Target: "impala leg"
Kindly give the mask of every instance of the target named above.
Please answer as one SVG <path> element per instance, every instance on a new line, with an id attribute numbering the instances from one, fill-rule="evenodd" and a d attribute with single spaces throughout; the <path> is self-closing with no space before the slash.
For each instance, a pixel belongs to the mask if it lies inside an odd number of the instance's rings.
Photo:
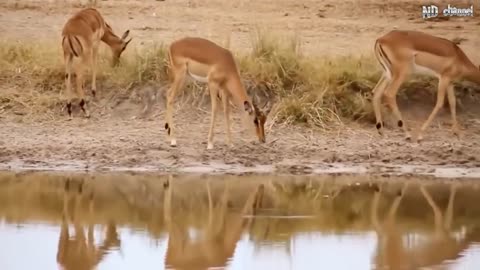
<path id="1" fill-rule="evenodd" d="M 172 84 L 167 93 L 166 115 L 166 119 L 165 128 L 169 137 L 171 146 L 174 147 L 176 146 L 176 140 L 174 132 L 173 113 L 173 103 L 176 95 L 178 91 L 183 85 L 185 78 L 186 73 L 186 69 L 182 68 L 175 71 L 172 69 L 174 75 L 174 79 Z"/>
<path id="2" fill-rule="evenodd" d="M 459 128 L 456 116 L 456 99 L 453 85 L 451 83 L 447 88 L 447 95 L 450 109 L 452 120 L 452 130 L 454 134 L 454 135 L 458 136 L 459 134 Z"/>
<path id="3" fill-rule="evenodd" d="M 85 94 L 83 86 L 84 83 L 83 78 L 86 65 L 89 60 L 88 61 L 85 57 L 81 58 L 81 62 L 77 67 L 76 73 L 77 75 L 76 79 L 77 89 L 77 93 L 80 99 L 79 105 L 84 113 L 85 117 L 89 118 L 90 114 L 87 107 L 87 103 L 85 99 Z"/>
<path id="4" fill-rule="evenodd" d="M 437 114 L 444 104 L 446 92 L 448 87 L 449 87 L 450 81 L 449 79 L 440 79 L 438 88 L 436 105 L 427 119 L 424 123 L 421 128 L 418 136 L 417 139 L 418 142 L 422 140 L 423 140 L 423 134 Z"/>
<path id="5" fill-rule="evenodd" d="M 422 194 L 431 208 L 434 214 L 434 226 L 435 230 L 437 233 L 441 231 L 442 227 L 443 214 L 442 213 L 440 209 L 437 205 L 424 185 L 420 185 L 420 190 Z"/>
<path id="6" fill-rule="evenodd" d="M 233 145 L 231 137 L 231 130 L 230 113 L 229 98 L 228 94 L 224 91 L 222 98 L 223 107 L 225 120 L 226 136 L 226 143 L 229 147 L 233 147 Z"/>
<path id="7" fill-rule="evenodd" d="M 377 186 L 377 188 L 374 192 L 373 198 L 370 210 L 370 219 L 373 226 L 376 231 L 379 232 L 381 229 L 381 225 L 378 216 L 378 212 L 380 196 L 380 190 Z"/>
<path id="8" fill-rule="evenodd" d="M 403 185 L 402 190 L 397 193 L 395 198 L 389 210 L 388 215 L 388 219 L 392 221 L 394 221 L 400 204 L 402 199 L 405 194 L 408 184 L 406 181 Z"/>
<path id="9" fill-rule="evenodd" d="M 401 85 L 405 79 L 408 73 L 407 69 L 401 71 L 393 74 L 393 78 L 391 83 L 388 87 L 385 92 L 386 99 L 388 104 L 392 111 L 392 112 L 397 119 L 397 123 L 398 127 L 402 128 L 404 132 L 406 141 L 411 139 L 411 135 L 404 121 L 401 113 L 398 107 L 396 100 L 396 96 L 399 89 Z"/>
<path id="10" fill-rule="evenodd" d="M 65 78 L 66 90 L 67 103 L 66 106 L 70 121 L 72 118 L 72 101 L 73 97 L 72 84 L 72 80 L 73 60 L 73 56 L 71 55 L 64 55 L 66 70 Z"/>
<path id="11" fill-rule="evenodd" d="M 92 78 L 91 86 L 92 96 L 95 97 L 96 95 L 96 77 L 98 58 L 98 44 L 95 44 L 92 49 L 91 60 Z"/>
<path id="12" fill-rule="evenodd" d="M 374 94 L 372 101 L 372 103 L 376 119 L 376 128 L 380 135 L 383 135 L 382 128 L 383 128 L 383 124 L 381 112 L 381 98 L 390 80 L 384 75 L 386 74 L 382 74 L 382 76 L 372 91 Z"/>
<path id="13" fill-rule="evenodd" d="M 208 85 L 211 99 L 211 118 L 210 127 L 208 135 L 207 149 L 213 149 L 214 129 L 215 122 L 216 118 L 218 102 L 217 97 L 219 90 L 219 88 L 217 84 L 209 81 Z M 221 97 L 225 100 L 227 98 L 223 97 Z"/>
<path id="14" fill-rule="evenodd" d="M 450 187 L 450 193 L 448 202 L 446 210 L 445 209 L 444 228 L 448 231 L 450 231 L 453 218 L 453 210 L 455 197 L 457 190 L 457 186 L 456 184 L 452 184 Z"/>

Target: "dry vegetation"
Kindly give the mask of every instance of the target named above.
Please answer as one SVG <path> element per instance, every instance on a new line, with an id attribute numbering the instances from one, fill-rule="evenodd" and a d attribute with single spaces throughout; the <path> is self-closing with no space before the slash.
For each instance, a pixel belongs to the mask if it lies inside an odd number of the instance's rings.
<path id="1" fill-rule="evenodd" d="M 372 55 L 329 57 L 319 57 L 305 56 L 299 47 L 299 37 L 268 33 L 264 30 L 258 29 L 252 35 L 252 51 L 247 54 L 235 53 L 243 77 L 251 93 L 276 100 L 274 110 L 271 116 L 276 123 L 289 124 L 307 123 L 311 126 L 325 127 L 325 124 L 340 120 L 374 120 L 371 105 L 371 91 L 379 78 L 380 70 Z M 14 110 L 27 117 L 38 116 L 42 114 L 57 114 L 64 104 L 62 93 L 64 89 L 64 69 L 59 44 L 28 43 L 4 41 L 0 43 L 0 80 L 9 87 L 0 93 L 0 111 Z M 121 66 L 117 68 L 110 67 L 106 58 L 101 61 L 98 77 L 102 84 L 102 96 L 107 99 L 118 99 L 143 96 L 141 92 L 148 85 L 153 85 L 163 95 L 168 83 L 168 69 L 166 65 L 166 47 L 163 43 L 141 48 L 129 48 L 130 52 L 123 57 Z M 406 92 L 404 96 L 408 99 L 409 89 L 427 88 L 431 90 L 430 95 L 434 95 L 436 83 L 432 78 L 418 77 L 405 84 Z M 204 92 L 204 86 L 193 85 L 194 91 L 184 91 L 187 97 L 191 95 L 198 96 Z M 266 93 L 258 93 L 259 89 L 267 89 Z M 465 96 L 465 92 L 458 92 L 459 96 Z M 85 85 L 89 87 L 89 75 Z M 458 87 L 467 87 L 460 83 Z"/>

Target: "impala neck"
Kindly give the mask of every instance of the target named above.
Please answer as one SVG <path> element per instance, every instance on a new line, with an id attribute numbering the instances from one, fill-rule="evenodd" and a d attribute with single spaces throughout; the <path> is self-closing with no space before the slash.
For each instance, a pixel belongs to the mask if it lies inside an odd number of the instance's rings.
<path id="1" fill-rule="evenodd" d="M 107 44 L 107 45 L 112 48 L 121 45 L 123 41 L 111 31 L 108 29 L 107 28 L 101 40 Z"/>
<path id="2" fill-rule="evenodd" d="M 472 71 L 467 72 L 467 75 L 465 76 L 468 80 L 476 83 L 480 85 L 480 69 L 476 67 L 474 67 L 470 70 Z"/>
<path id="3" fill-rule="evenodd" d="M 231 78 L 226 81 L 226 87 L 232 96 L 236 104 L 239 108 L 243 108 L 245 100 L 246 101 L 248 101 L 253 107 L 252 101 L 247 94 L 247 93 L 243 84 L 242 83 L 238 74 L 236 74 Z"/>

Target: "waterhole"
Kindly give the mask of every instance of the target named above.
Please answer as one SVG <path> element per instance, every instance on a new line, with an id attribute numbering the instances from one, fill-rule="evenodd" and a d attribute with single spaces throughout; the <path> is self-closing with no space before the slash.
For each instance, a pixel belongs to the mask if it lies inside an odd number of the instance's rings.
<path id="1" fill-rule="evenodd" d="M 461 180 L 423 176 L 398 176 L 338 175 L 294 176 L 261 174 L 229 175 L 209 175 L 193 174 L 161 175 L 141 173 L 115 173 L 93 174 L 33 172 L 0 172 L 0 269 L 14 270 L 40 269 L 251 269 L 433 269 L 444 267 L 451 269 L 478 269 L 480 260 L 480 189 L 475 179 L 462 178 Z"/>

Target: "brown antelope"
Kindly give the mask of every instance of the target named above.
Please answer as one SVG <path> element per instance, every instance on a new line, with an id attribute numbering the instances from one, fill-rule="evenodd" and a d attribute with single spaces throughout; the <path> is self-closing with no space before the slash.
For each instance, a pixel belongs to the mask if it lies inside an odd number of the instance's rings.
<path id="1" fill-rule="evenodd" d="M 433 232 L 425 235 L 425 239 L 416 243 L 405 242 L 405 238 L 411 238 L 412 233 L 407 233 L 402 230 L 401 225 L 397 223 L 396 216 L 399 208 L 400 202 L 406 191 L 406 183 L 403 189 L 394 200 L 383 222 L 379 222 L 378 214 L 379 202 L 381 190 L 377 189 L 374 195 L 371 211 L 371 219 L 378 237 L 378 242 L 376 254 L 374 258 L 376 266 L 372 269 L 433 269 L 449 261 L 454 261 L 460 258 L 462 255 L 478 237 L 470 232 L 460 239 L 456 239 L 452 233 L 453 207 L 457 186 L 454 184 L 450 186 L 448 201 L 445 213 L 442 212 L 426 189 L 424 183 L 420 183 L 420 189 L 421 193 L 433 211 L 434 217 L 434 225 Z"/>
<path id="2" fill-rule="evenodd" d="M 88 195 L 88 209 L 86 215 L 83 210 L 82 203 L 85 194 L 82 180 L 73 190 L 74 181 L 67 180 L 65 184 L 61 227 L 56 260 L 60 267 L 65 270 L 84 269 L 96 269 L 98 265 L 109 253 L 110 249 L 120 246 L 121 242 L 114 222 L 109 222 L 106 227 L 105 237 L 102 244 L 97 247 L 95 243 L 93 218 L 94 210 L 94 203 L 93 194 Z M 74 226 L 74 234 L 70 233 L 69 226 L 70 221 Z M 87 221 L 87 229 L 85 233 L 83 221 Z"/>
<path id="3" fill-rule="evenodd" d="M 165 224 L 169 234 L 166 254 L 165 259 L 165 266 L 169 269 L 199 269 L 224 268 L 233 257 L 238 243 L 244 231 L 250 230 L 258 210 L 261 206 L 262 201 L 264 194 L 264 186 L 261 184 L 255 188 L 246 200 L 242 209 L 238 212 L 232 212 L 228 210 L 229 190 L 227 186 L 225 188 L 219 203 L 214 206 L 210 190 L 209 181 L 207 181 L 208 213 L 206 218 L 207 222 L 199 232 L 199 236 L 196 240 L 189 236 L 187 224 L 179 224 L 179 221 L 173 217 L 172 196 L 175 181 L 169 181 L 165 187 L 164 204 L 164 216 Z M 245 214 L 253 216 L 252 218 L 245 218 Z"/>
<path id="4" fill-rule="evenodd" d="M 85 95 L 83 87 L 83 74 L 87 65 L 91 67 L 92 79 L 91 85 L 92 89 L 92 94 L 95 98 L 96 92 L 96 70 L 98 51 L 101 40 L 111 48 L 112 54 L 112 66 L 117 65 L 121 55 L 132 39 L 126 40 L 130 30 L 125 31 L 121 38 L 116 35 L 110 26 L 105 21 L 101 14 L 95 8 L 86 8 L 74 14 L 65 24 L 62 33 L 62 44 L 66 73 L 65 77 L 66 81 L 67 101 L 67 109 L 70 119 L 72 115 L 72 101 L 73 95 L 71 87 L 71 79 L 74 61 L 74 58 L 80 58 L 80 63 L 75 67 L 77 94 L 80 99 L 79 105 L 88 119 L 90 115 L 86 106 Z"/>
<path id="5" fill-rule="evenodd" d="M 374 48 L 375 55 L 384 72 L 374 89 L 373 106 L 376 118 L 376 127 L 379 133 L 383 135 L 382 129 L 383 125 L 381 110 L 381 98 L 384 94 L 388 105 L 397 119 L 399 127 L 403 128 L 407 140 L 412 139 L 396 103 L 396 95 L 399 88 L 411 73 L 423 73 L 436 76 L 439 80 L 436 105 L 427 119 L 421 127 L 416 141 L 422 141 L 423 134 L 444 104 L 447 94 L 452 120 L 452 130 L 455 135 L 459 136 L 459 129 L 456 117 L 456 100 L 452 81 L 462 78 L 480 84 L 480 69 L 472 63 L 459 46 L 449 40 L 416 31 L 406 31 L 394 30 L 377 39 Z"/>
<path id="6" fill-rule="evenodd" d="M 176 146 L 175 127 L 173 120 L 173 101 L 179 89 L 182 88 L 187 74 L 194 80 L 208 84 L 211 100 L 211 118 L 209 131 L 207 149 L 213 149 L 213 133 L 216 116 L 217 104 L 217 97 L 222 100 L 225 119 L 226 137 L 226 142 L 228 146 L 232 146 L 230 127 L 230 112 L 229 103 L 232 98 L 237 107 L 243 108 L 249 118 L 249 124 L 255 128 L 259 141 L 263 143 L 266 141 L 265 136 L 264 126 L 267 116 L 271 109 L 270 102 L 266 102 L 262 109 L 258 108 L 255 101 L 248 95 L 242 82 L 240 76 L 237 66 L 231 51 L 224 48 L 211 41 L 201 38 L 191 37 L 187 37 L 173 42 L 169 48 L 169 61 L 171 76 L 174 78 L 172 84 L 167 93 L 166 118 L 165 128 L 168 134 L 171 146 Z"/>

